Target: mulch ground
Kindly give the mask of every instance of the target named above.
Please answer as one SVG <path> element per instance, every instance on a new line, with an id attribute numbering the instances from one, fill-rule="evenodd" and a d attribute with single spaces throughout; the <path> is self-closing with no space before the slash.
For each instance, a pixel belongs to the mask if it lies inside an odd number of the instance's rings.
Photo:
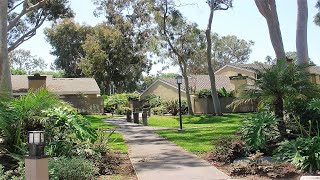
<path id="1" fill-rule="evenodd" d="M 128 154 L 124 153 L 118 153 L 118 152 L 113 155 L 116 157 L 119 163 L 114 167 L 113 166 L 114 172 L 114 173 L 110 175 L 104 175 L 99 177 L 98 180 L 138 180 Z"/>

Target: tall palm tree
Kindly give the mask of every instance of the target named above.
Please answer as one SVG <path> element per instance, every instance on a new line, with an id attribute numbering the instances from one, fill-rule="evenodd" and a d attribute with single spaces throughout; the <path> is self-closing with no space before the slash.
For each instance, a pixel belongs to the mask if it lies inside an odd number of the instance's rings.
<path id="1" fill-rule="evenodd" d="M 255 80 L 254 84 L 250 85 L 245 85 L 241 94 L 232 104 L 232 106 L 236 107 L 244 103 L 252 101 L 258 102 L 261 105 L 269 106 L 277 118 L 280 119 L 278 126 L 279 131 L 282 137 L 286 137 L 286 124 L 283 117 L 284 115 L 284 101 L 288 99 L 304 99 L 308 97 L 313 96 L 320 95 L 320 91 L 317 85 L 310 81 L 310 74 L 304 70 L 307 66 L 299 66 L 294 64 L 284 65 L 286 62 L 284 60 L 276 62 L 277 64 L 267 68 L 262 65 L 260 69 L 253 69 L 256 71 L 258 79 Z"/>

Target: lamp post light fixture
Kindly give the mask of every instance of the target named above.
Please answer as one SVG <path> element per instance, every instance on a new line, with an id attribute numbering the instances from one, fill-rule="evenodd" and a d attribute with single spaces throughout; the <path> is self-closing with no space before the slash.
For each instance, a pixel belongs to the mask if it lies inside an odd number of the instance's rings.
<path id="1" fill-rule="evenodd" d="M 43 157 L 45 155 L 44 152 L 45 141 L 44 136 L 44 131 L 29 131 L 28 145 L 29 147 L 29 155 L 30 157 L 39 158 Z"/>
<path id="2" fill-rule="evenodd" d="M 26 180 L 47 180 L 49 179 L 48 166 L 48 156 L 45 155 L 45 150 L 44 152 L 45 144 L 45 136 L 44 131 L 29 131 L 28 134 L 28 141 L 29 153 L 27 157 L 26 155 L 25 162 L 25 170 Z"/>
<path id="3" fill-rule="evenodd" d="M 176 78 L 176 82 L 178 85 L 179 102 L 179 113 L 180 125 L 180 129 L 177 131 L 183 131 L 182 126 L 182 121 L 181 106 L 181 91 L 182 77 L 181 75 L 177 75 Z"/>

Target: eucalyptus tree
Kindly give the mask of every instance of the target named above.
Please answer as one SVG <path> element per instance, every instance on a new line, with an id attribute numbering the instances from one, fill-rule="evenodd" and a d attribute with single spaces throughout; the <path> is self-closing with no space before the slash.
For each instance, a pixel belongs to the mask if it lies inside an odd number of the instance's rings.
<path id="1" fill-rule="evenodd" d="M 274 50 L 276 55 L 277 60 L 284 59 L 286 58 L 285 53 L 280 27 L 275 0 L 255 0 L 256 5 L 258 9 L 262 16 L 266 19 L 268 27 L 270 39 Z"/>
<path id="2" fill-rule="evenodd" d="M 178 65 L 184 79 L 186 95 L 187 95 L 188 111 L 189 114 L 193 114 L 193 113 L 190 95 L 189 80 L 188 75 L 189 65 L 196 57 L 199 52 L 198 49 L 204 46 L 204 35 L 202 31 L 197 27 L 197 24 L 187 22 L 186 18 L 182 15 L 180 11 L 176 9 L 176 5 L 171 1 L 164 0 L 159 2 L 158 10 L 154 12 L 155 16 L 155 21 L 159 30 L 158 32 L 160 40 L 162 41 L 163 57 L 172 59 L 173 65 Z"/>
<path id="3" fill-rule="evenodd" d="M 1 0 L 0 9 L 1 12 L 0 17 L 0 58 L 0 88 L 1 94 L 12 94 L 10 66 L 9 64 L 8 53 L 9 52 L 15 49 L 24 42 L 31 38 L 35 35 L 38 28 L 41 27 L 46 20 L 51 21 L 67 17 L 72 17 L 73 14 L 68 4 L 68 0 Z"/>
<path id="4" fill-rule="evenodd" d="M 30 54 L 32 53 L 28 50 L 21 49 L 17 49 L 15 50 L 10 52 L 9 55 L 9 61 L 12 69 L 19 69 L 20 71 L 24 71 L 28 74 L 31 74 L 32 72 L 43 71 L 47 66 L 47 65 L 43 59 L 39 57 Z"/>
<path id="5" fill-rule="evenodd" d="M 297 64 L 299 65 L 308 64 L 309 57 L 308 56 L 308 46 L 307 37 L 308 17 L 308 4 L 307 0 L 297 0 L 298 13 L 297 14 L 297 20 L 296 39 L 296 44 L 297 60 Z"/>
<path id="6" fill-rule="evenodd" d="M 8 54 L 7 37 L 7 16 L 8 4 L 8 0 L 1 0 L 0 3 L 0 96 L 11 96 L 12 94 L 11 76 L 10 69 Z"/>
<path id="7" fill-rule="evenodd" d="M 69 5 L 69 0 L 12 0 L 10 4 L 10 8 L 8 10 L 8 22 L 7 26 L 8 38 L 8 46 L 9 44 L 8 50 L 9 52 L 15 49 L 24 42 L 31 38 L 35 35 L 38 28 L 42 26 L 45 21 L 53 21 L 64 18 L 69 17 L 73 17 L 73 13 Z"/>
<path id="8" fill-rule="evenodd" d="M 84 76 L 80 67 L 80 60 L 86 55 L 82 47 L 83 44 L 86 39 L 87 35 L 93 32 L 93 27 L 79 24 L 70 19 L 64 19 L 64 20 L 53 24 L 50 28 L 46 28 L 44 32 L 47 42 L 52 46 L 52 50 L 50 53 L 56 57 L 53 64 L 55 67 L 55 69 L 62 70 L 64 71 L 64 77 L 79 77 Z"/>
<path id="9" fill-rule="evenodd" d="M 314 20 L 315 24 L 319 26 L 320 26 L 320 0 L 318 0 L 315 7 L 317 8 L 319 12 L 315 15 Z"/>
<path id="10" fill-rule="evenodd" d="M 219 116 L 222 115 L 222 112 L 220 103 L 217 92 L 215 79 L 214 70 L 212 66 L 212 48 L 211 31 L 213 16 L 214 12 L 218 10 L 228 10 L 231 6 L 232 8 L 232 0 L 208 0 L 207 2 L 209 6 L 210 10 L 210 13 L 207 27 L 206 31 L 207 47 L 207 53 L 208 73 L 210 78 L 211 88 L 211 93 L 214 106 L 215 114 Z"/>

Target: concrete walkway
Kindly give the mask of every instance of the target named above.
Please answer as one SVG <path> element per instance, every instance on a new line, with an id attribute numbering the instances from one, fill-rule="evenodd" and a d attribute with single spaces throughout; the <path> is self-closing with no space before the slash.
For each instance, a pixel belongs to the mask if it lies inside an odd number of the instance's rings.
<path id="1" fill-rule="evenodd" d="M 140 180 L 206 180 L 231 179 L 231 178 L 216 168 L 212 166 L 204 160 L 193 154 L 188 152 L 176 145 L 153 133 L 156 128 L 147 127 L 127 122 L 122 118 L 118 118 L 116 119 L 108 119 L 106 122 L 119 126 L 118 132 L 122 132 L 129 148 L 129 156 L 136 171 L 137 175 Z"/>

